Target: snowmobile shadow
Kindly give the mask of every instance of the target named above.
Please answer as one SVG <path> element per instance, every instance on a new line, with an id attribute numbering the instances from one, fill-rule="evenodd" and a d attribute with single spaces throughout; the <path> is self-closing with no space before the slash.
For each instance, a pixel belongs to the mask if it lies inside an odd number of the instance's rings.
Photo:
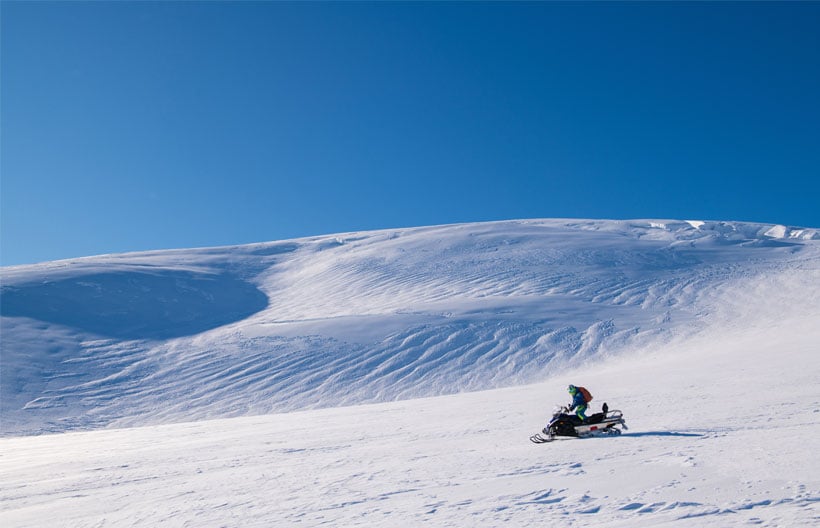
<path id="1" fill-rule="evenodd" d="M 705 436 L 704 434 L 696 433 L 677 432 L 671 431 L 647 431 L 645 432 L 625 432 L 620 436 L 627 437 L 644 437 L 649 436 L 672 437 L 701 437 Z"/>
<path id="2" fill-rule="evenodd" d="M 178 270 L 129 270 L 99 272 L 47 282 L 3 287 L 0 296 L 0 314 L 5 317 L 26 317 L 45 322 L 63 325 L 94 334 L 121 339 L 166 339 L 192 335 L 244 319 L 266 308 L 269 302 L 268 297 L 252 284 L 227 274 L 215 274 Z"/>

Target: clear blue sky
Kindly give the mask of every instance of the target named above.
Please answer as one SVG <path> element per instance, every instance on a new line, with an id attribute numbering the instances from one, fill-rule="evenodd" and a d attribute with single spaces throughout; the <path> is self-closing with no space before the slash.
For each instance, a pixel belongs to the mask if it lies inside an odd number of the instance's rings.
<path id="1" fill-rule="evenodd" d="M 112 252 L 250 243 L 348 231 L 504 219 L 555 217 L 743 220 L 820 228 L 820 3 L 433 3 L 1 2 L 0 262 L 9 265 Z"/>

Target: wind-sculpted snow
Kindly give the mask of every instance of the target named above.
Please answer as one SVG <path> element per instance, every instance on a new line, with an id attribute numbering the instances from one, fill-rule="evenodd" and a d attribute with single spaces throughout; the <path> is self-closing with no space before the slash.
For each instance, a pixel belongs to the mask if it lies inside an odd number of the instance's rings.
<path id="1" fill-rule="evenodd" d="M 817 526 L 820 497 L 820 463 L 817 458 L 820 397 L 818 380 L 820 330 L 816 313 L 769 320 L 757 328 L 734 329 L 714 328 L 695 339 L 650 352 L 594 364 L 594 368 L 558 373 L 543 383 L 440 397 L 309 411 L 132 428 L 0 439 L 0 526 L 53 528 L 169 526 L 236 526 L 260 528 L 275 526 L 354 526 L 519 527 L 523 526 L 680 527 Z M 584 439 L 562 438 L 537 446 L 526 438 L 542 427 L 552 404 L 566 399 L 565 384 L 581 381 L 595 393 L 594 410 L 605 401 L 623 412 L 629 428 L 621 436 Z"/>
<path id="2" fill-rule="evenodd" d="M 791 295 L 801 297 L 796 306 L 817 308 L 819 238 L 817 230 L 727 222 L 534 220 L 377 231 L 235 247 L 113 255 L 3 269 L 0 303 L 2 314 L 2 433 L 21 434 L 115 425 L 138 425 L 403 399 L 532 383 L 563 369 L 688 338 L 716 325 L 744 325 L 754 318 L 782 316 L 790 304 L 777 301 Z"/>

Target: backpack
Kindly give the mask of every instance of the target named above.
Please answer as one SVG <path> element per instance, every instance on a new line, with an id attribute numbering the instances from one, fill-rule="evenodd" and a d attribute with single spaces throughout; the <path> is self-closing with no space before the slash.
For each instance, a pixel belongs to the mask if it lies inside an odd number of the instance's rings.
<path id="1" fill-rule="evenodd" d="M 593 397 L 589 391 L 586 388 L 578 386 L 577 390 L 582 393 L 585 402 L 588 403 L 592 401 Z"/>

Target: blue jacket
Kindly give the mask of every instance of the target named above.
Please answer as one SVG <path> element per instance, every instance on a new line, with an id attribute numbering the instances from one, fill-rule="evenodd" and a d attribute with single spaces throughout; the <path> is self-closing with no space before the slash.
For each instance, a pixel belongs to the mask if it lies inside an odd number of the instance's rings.
<path id="1" fill-rule="evenodd" d="M 579 389 L 575 394 L 571 403 L 570 410 L 574 410 L 578 407 L 583 407 L 585 408 L 587 404 L 582 393 Z"/>

